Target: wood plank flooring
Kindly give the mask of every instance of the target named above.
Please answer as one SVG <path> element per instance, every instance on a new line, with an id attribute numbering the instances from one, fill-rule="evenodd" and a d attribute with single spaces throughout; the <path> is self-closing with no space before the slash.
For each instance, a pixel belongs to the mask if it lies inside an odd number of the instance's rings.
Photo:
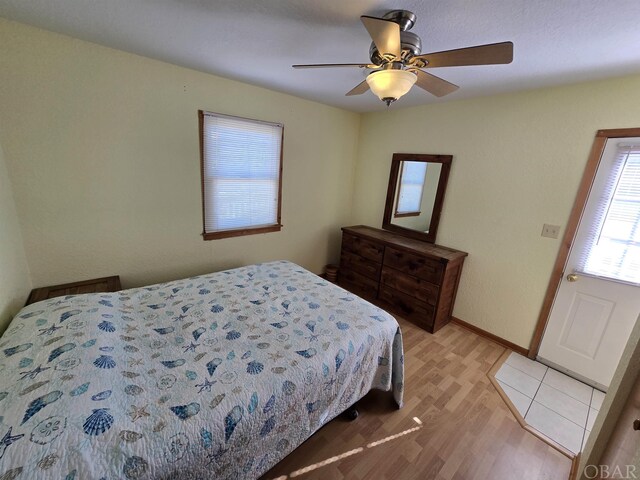
<path id="1" fill-rule="evenodd" d="M 433 335 L 399 318 L 404 338 L 405 356 L 405 406 L 398 411 L 388 393 L 373 391 L 358 403 L 359 417 L 352 423 L 340 417 L 329 423 L 265 475 L 262 480 L 297 478 L 304 480 L 377 479 L 414 480 L 563 480 L 569 477 L 571 461 L 520 426 L 485 374 L 504 352 L 504 348 L 455 324 L 449 324 Z M 304 473 L 299 470 L 362 447 L 362 451 Z M 368 448 L 368 444 L 419 426 L 412 418 L 416 417 L 423 423 L 420 429 Z"/>

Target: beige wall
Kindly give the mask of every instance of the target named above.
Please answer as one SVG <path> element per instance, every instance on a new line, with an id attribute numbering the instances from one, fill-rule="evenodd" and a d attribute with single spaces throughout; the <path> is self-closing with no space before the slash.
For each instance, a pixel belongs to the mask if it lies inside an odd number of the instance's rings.
<path id="1" fill-rule="evenodd" d="M 31 288 L 31 284 L 18 218 L 16 212 L 11 184 L 9 180 L 2 148 L 0 145 L 0 335 L 4 332 L 11 319 L 24 304 Z"/>
<path id="2" fill-rule="evenodd" d="M 510 94 L 404 109 L 396 109 L 364 115 L 361 124 L 354 204 L 354 222 L 377 226 L 381 226 L 391 157 L 394 152 L 452 154 L 454 158 L 437 239 L 438 243 L 470 252 L 465 264 L 454 312 L 455 316 L 522 346 L 528 347 L 536 322 L 560 241 L 539 236 L 544 222 L 565 226 L 595 133 L 599 129 L 640 126 L 640 110 L 631 106 L 640 104 L 640 75 L 620 79 Z"/>
<path id="3" fill-rule="evenodd" d="M 284 258 L 293 260 L 318 274 L 326 263 L 338 261 L 340 228 L 350 222 L 357 140 L 360 115 L 283 94 L 137 56 L 0 19 L 0 137 L 14 189 L 17 212 L 23 224 L 24 244 L 35 287 L 119 273 L 125 288 L 257 262 Z M 202 224 L 197 110 L 202 109 L 285 124 L 282 232 L 205 242 L 201 239 Z"/>

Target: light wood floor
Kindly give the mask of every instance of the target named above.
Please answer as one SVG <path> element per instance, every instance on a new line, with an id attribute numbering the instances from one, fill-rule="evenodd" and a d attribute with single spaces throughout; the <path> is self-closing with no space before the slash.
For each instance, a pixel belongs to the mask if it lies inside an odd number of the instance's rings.
<path id="1" fill-rule="evenodd" d="M 568 478 L 571 466 L 570 460 L 522 428 L 518 423 L 490 382 L 486 374 L 503 352 L 504 348 L 459 326 L 450 323 L 433 336 L 404 320 L 399 320 L 403 332 L 405 353 L 405 406 L 398 411 L 387 392 L 372 392 L 358 403 L 360 417 L 353 422 L 338 418 L 329 423 L 264 476 L 263 480 L 288 478 L 334 480 L 344 479 L 443 480 L 447 479 L 464 480 L 563 480 Z M 292 472 L 363 446 L 361 452 L 306 473 L 290 476 Z M 418 426 L 412 418 L 417 417 L 424 423 L 420 429 L 371 448 L 365 446 L 370 443 Z"/>

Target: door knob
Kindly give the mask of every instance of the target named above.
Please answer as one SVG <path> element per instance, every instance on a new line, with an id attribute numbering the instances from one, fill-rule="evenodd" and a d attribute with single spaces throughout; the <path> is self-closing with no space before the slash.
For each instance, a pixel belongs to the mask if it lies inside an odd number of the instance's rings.
<path id="1" fill-rule="evenodd" d="M 640 430 L 640 419 L 635 419 L 633 423 L 633 429 L 637 431 L 638 430 Z"/>
<path id="2" fill-rule="evenodd" d="M 578 275 L 571 273 L 573 274 L 568 274 L 566 278 L 568 282 L 576 282 L 578 279 Z"/>

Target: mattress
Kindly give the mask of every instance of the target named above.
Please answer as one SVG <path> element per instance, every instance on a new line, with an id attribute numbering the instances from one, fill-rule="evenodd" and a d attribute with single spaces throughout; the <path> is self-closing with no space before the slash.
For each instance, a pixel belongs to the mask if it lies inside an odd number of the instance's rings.
<path id="1" fill-rule="evenodd" d="M 403 378 L 402 336 L 396 320 L 384 311 L 292 263 L 280 260 L 122 292 L 61 297 L 26 306 L 14 319 L 0 341 L 0 479 L 191 479 L 202 478 L 256 479 L 329 421 L 374 388 L 392 392 L 398 406 L 402 406 Z"/>

